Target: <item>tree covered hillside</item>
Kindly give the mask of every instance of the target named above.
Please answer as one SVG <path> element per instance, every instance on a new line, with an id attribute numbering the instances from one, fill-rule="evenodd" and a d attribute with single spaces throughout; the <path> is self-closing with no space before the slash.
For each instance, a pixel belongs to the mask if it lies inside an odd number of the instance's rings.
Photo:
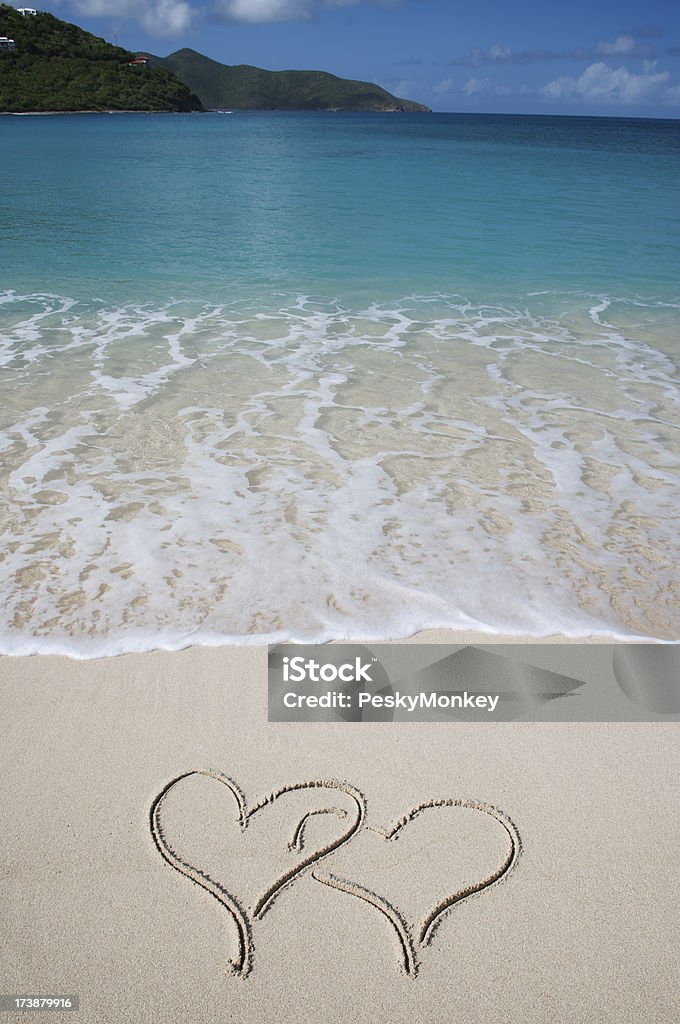
<path id="1" fill-rule="evenodd" d="M 0 112 L 29 112 L 91 110 L 193 111 L 202 109 L 200 101 L 173 73 L 161 67 L 129 66 L 135 55 L 121 48 L 114 46 L 74 25 L 66 23 L 47 13 L 24 17 L 11 7 L 0 3 L 0 35 L 15 40 L 16 50 L 10 51 L 0 50 Z"/>
<path id="2" fill-rule="evenodd" d="M 154 58 L 154 63 L 158 63 L 172 71 L 194 91 L 206 108 L 310 110 L 399 111 L 427 111 L 427 106 L 396 97 L 373 83 L 343 79 L 325 72 L 299 70 L 274 72 L 247 65 L 230 66 L 219 63 L 191 49 L 185 48 L 163 58 Z"/>

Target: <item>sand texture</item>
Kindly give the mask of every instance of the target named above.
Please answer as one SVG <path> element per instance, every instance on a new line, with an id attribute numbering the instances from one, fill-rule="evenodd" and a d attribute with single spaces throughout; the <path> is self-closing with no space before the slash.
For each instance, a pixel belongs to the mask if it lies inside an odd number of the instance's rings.
<path id="1" fill-rule="evenodd" d="M 0 993 L 79 994 L 77 1021 L 179 1024 L 376 1021 L 415 1024 L 566 1024 L 676 1024 L 678 999 L 678 724 L 415 723 L 411 724 L 267 724 L 265 648 L 196 649 L 86 661 L 53 657 L 1 658 L 3 829 L 0 844 L 2 950 Z M 8 1013 L 2 1020 L 45 1020 L 45 1013 Z"/>

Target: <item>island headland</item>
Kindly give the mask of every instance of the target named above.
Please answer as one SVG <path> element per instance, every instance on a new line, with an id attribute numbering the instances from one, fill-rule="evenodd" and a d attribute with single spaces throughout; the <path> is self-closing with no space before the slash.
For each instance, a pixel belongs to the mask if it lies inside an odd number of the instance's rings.
<path id="1" fill-rule="evenodd" d="M 322 71 L 270 71 L 244 65 L 227 66 L 185 47 L 165 58 L 128 51 L 45 12 L 24 14 L 5 4 L 0 4 L 0 113 L 93 112 L 111 111 L 196 112 L 225 108 L 251 110 L 333 110 L 389 112 L 428 111 L 425 106 L 393 96 L 375 84 L 342 79 Z"/>

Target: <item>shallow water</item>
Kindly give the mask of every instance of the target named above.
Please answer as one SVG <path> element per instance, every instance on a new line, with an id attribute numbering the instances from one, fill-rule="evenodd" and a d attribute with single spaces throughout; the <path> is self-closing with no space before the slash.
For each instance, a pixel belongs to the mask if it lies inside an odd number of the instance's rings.
<path id="1" fill-rule="evenodd" d="M 4 241 L 0 300 L 0 585 L 8 611 L 0 641 L 5 651 L 53 650 L 85 655 L 226 640 L 385 638 L 439 625 L 501 632 L 680 636 L 678 589 L 678 288 L 678 123 L 576 119 L 334 115 L 99 116 L 3 119 L 0 130 L 12 144 L 6 186 L 21 182 L 1 214 Z"/>

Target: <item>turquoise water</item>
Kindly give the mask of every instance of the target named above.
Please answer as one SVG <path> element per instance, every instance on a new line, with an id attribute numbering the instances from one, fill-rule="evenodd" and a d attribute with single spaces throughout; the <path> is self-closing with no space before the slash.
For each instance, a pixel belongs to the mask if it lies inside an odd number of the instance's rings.
<path id="1" fill-rule="evenodd" d="M 2 123 L 3 146 L 1 231 L 10 248 L 4 278 L 16 288 L 51 288 L 91 299 L 90 285 L 109 298 L 182 296 L 217 301 L 231 299 L 239 286 L 358 293 L 379 299 L 415 290 L 460 292 L 488 302 L 491 287 L 506 297 L 548 287 L 677 297 L 680 131 L 679 122 L 527 117 L 247 114 L 195 116 L 101 115 L 5 118 Z"/>
<path id="2" fill-rule="evenodd" d="M 11 611 L 2 634 L 3 650 L 59 650 L 83 654 L 225 640 L 396 636 L 429 626 L 678 638 L 678 391 L 680 283 L 680 121 L 487 116 L 232 113 L 197 115 L 93 115 L 2 118 L 0 237 L 1 586 Z"/>

